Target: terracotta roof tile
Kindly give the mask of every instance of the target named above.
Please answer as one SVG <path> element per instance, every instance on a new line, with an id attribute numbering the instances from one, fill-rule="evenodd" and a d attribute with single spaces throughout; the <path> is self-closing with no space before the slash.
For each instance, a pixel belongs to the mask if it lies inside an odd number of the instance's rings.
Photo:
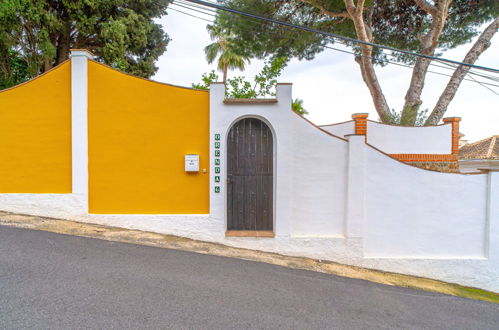
<path id="1" fill-rule="evenodd" d="M 499 135 L 494 135 L 492 137 L 472 143 L 467 144 L 459 149 L 459 154 L 458 159 L 499 159 Z"/>

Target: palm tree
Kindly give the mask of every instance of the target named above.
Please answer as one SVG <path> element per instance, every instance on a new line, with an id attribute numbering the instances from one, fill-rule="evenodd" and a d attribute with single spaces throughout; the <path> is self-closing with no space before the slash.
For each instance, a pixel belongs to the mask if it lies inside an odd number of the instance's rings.
<path id="1" fill-rule="evenodd" d="M 207 29 L 210 35 L 210 38 L 215 41 L 204 48 L 207 60 L 210 65 L 218 57 L 218 69 L 223 72 L 223 82 L 225 85 L 227 78 L 227 73 L 228 69 L 237 69 L 244 70 L 246 62 L 249 62 L 250 58 L 247 56 L 238 54 L 234 50 L 234 43 L 231 36 L 225 33 L 219 28 L 213 25 L 207 25 Z"/>

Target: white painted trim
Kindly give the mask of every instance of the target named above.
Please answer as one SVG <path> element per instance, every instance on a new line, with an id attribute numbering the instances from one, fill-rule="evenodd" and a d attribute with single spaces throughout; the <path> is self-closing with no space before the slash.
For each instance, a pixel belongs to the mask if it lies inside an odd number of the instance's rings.
<path id="1" fill-rule="evenodd" d="M 220 134 L 220 153 L 225 156 L 225 148 L 226 146 L 222 138 L 225 134 L 224 128 L 216 124 L 219 119 L 218 109 L 224 106 L 223 101 L 225 94 L 225 85 L 221 83 L 215 83 L 210 85 L 210 91 L 209 95 L 210 99 L 210 107 L 209 105 L 210 119 L 209 148 L 210 156 L 209 175 L 210 181 L 209 185 L 210 207 L 209 211 L 211 218 L 223 220 L 224 218 L 225 203 L 222 194 L 225 194 L 225 189 L 226 181 L 224 181 L 225 163 L 224 157 L 220 157 L 221 163 L 220 165 L 215 165 L 215 155 L 214 138 L 215 134 Z M 216 175 L 220 176 L 221 182 L 215 184 L 214 180 Z M 214 193 L 215 186 L 220 186 L 220 193 Z M 216 166 L 220 166 L 220 173 L 216 174 L 214 170 Z"/>
<path id="2" fill-rule="evenodd" d="M 70 50 L 70 58 L 80 56 L 85 57 L 92 60 L 94 59 L 94 55 L 88 51 L 83 49 L 74 49 Z"/>
<path id="3" fill-rule="evenodd" d="M 364 135 L 348 135 L 345 137 L 349 139 L 348 148 L 347 187 L 345 231 L 346 237 L 358 238 L 363 237 L 363 227 L 365 220 L 366 205 L 365 204 L 365 184 L 366 160 L 365 151 L 366 147 Z"/>
<path id="4" fill-rule="evenodd" d="M 491 171 L 487 173 L 487 177 L 486 214 L 485 239 L 484 254 L 489 259 L 499 258 L 499 253 L 497 250 L 499 242 L 499 235 L 498 231 L 499 221 L 499 172 Z"/>
<path id="5" fill-rule="evenodd" d="M 89 52 L 82 50 L 72 50 L 70 55 L 71 61 L 71 110 L 72 140 L 72 193 L 84 197 L 86 201 L 86 208 L 85 212 L 88 212 L 88 59 L 94 58 Z"/>
<path id="6" fill-rule="evenodd" d="M 72 142 L 72 193 L 81 194 L 88 194 L 88 128 L 87 119 L 88 97 L 88 58 L 85 52 L 79 51 L 71 51 L 71 86 Z"/>
<path id="7" fill-rule="evenodd" d="M 209 218 L 209 214 L 108 214 L 88 213 L 89 218 L 90 217 L 103 217 L 101 216 L 109 217 L 125 217 L 123 218 L 132 217 L 145 217 L 156 218 L 154 217 L 163 218 L 174 218 L 183 217 L 204 218 Z"/>

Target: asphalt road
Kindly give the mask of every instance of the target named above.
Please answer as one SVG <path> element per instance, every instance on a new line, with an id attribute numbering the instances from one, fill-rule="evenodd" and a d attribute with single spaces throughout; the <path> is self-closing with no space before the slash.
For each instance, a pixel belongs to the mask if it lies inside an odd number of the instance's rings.
<path id="1" fill-rule="evenodd" d="M 409 329 L 499 329 L 499 305 L 384 285 L 307 271 L 297 270 L 255 262 L 149 247 L 0 226 L 0 329 L 34 328 L 39 329 L 135 329 L 158 328 L 193 329 L 314 329 L 374 329 L 378 328 Z"/>

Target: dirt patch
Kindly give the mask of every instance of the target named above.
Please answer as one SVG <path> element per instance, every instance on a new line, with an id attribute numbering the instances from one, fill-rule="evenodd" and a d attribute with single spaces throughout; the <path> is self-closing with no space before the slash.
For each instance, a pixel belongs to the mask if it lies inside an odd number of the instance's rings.
<path id="1" fill-rule="evenodd" d="M 267 263 L 291 268 L 309 270 L 351 278 L 360 279 L 383 284 L 417 289 L 432 292 L 436 292 L 473 299 L 482 300 L 499 304 L 499 294 L 492 292 L 431 279 L 381 271 L 345 265 L 333 262 L 300 257 L 286 256 L 274 253 L 231 247 L 225 245 L 175 236 L 135 230 L 84 223 L 66 220 L 16 214 L 0 211 L 0 225 L 46 231 L 57 233 L 88 237 L 112 241 L 158 247 L 228 257 Z"/>

